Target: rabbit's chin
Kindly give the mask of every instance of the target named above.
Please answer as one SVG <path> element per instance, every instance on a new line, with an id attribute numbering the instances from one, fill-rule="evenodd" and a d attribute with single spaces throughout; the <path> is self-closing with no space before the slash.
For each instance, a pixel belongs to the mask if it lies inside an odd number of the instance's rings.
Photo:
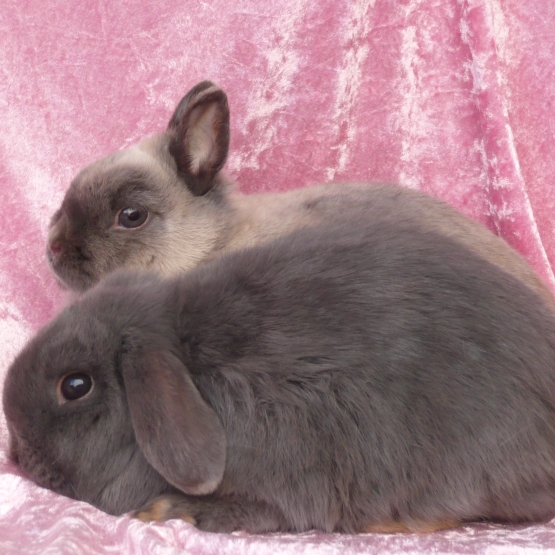
<path id="1" fill-rule="evenodd" d="M 65 291 L 72 291 L 78 293 L 82 293 L 98 283 L 99 278 L 90 273 L 85 272 L 80 266 L 78 271 L 74 271 L 68 270 L 64 264 L 59 262 L 47 251 L 47 259 L 48 265 L 55 277 L 57 283 L 60 288 Z"/>
<path id="2" fill-rule="evenodd" d="M 105 484 L 89 502 L 101 510 L 105 512 L 116 516 L 136 510 L 143 506 L 152 499 L 164 494 L 173 494 L 179 492 L 167 482 L 150 466 L 141 468 L 135 468 L 130 472 L 124 472 L 116 476 L 109 483 Z"/>

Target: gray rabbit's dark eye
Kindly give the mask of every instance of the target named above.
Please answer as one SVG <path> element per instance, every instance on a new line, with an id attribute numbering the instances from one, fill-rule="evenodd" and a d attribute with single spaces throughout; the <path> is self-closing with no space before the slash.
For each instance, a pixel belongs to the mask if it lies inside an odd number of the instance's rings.
<path id="1" fill-rule="evenodd" d="M 118 224 L 123 227 L 131 229 L 139 227 L 144 224 L 148 216 L 148 211 L 142 207 L 138 206 L 136 207 L 129 207 L 122 210 L 119 215 L 118 220 Z"/>
<path id="2" fill-rule="evenodd" d="M 88 374 L 82 373 L 75 373 L 67 376 L 62 380 L 60 388 L 63 397 L 69 401 L 76 400 L 85 396 L 92 388 L 92 379 Z"/>

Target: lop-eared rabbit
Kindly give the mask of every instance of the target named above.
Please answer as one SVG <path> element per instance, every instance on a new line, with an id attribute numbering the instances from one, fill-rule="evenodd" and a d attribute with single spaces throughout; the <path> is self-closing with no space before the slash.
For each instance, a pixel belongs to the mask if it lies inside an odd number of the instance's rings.
<path id="1" fill-rule="evenodd" d="M 89 290 L 48 325 L 24 349 L 8 372 L 3 399 L 10 434 L 12 456 L 36 483 L 114 514 L 133 511 L 144 520 L 184 519 L 207 531 L 226 532 L 239 529 L 256 532 L 323 530 L 328 532 L 429 531 L 477 520 L 516 522 L 547 520 L 555 515 L 555 315 L 535 291 L 459 242 L 421 224 L 393 219 L 385 212 L 369 220 L 364 214 L 350 220 L 303 228 L 270 242 L 227 253 L 166 282 L 152 274 L 117 272 Z"/>

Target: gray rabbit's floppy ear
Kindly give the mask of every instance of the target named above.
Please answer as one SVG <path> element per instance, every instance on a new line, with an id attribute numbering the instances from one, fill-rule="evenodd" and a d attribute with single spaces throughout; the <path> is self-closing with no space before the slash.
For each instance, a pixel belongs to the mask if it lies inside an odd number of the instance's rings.
<path id="1" fill-rule="evenodd" d="M 137 442 L 147 461 L 171 484 L 185 493 L 199 495 L 211 493 L 218 485 L 223 477 L 226 453 L 226 442 L 224 430 L 215 412 L 201 397 L 184 365 L 171 352 L 153 347 L 135 349 L 122 355 L 122 367 L 129 408 Z"/>
<path id="2" fill-rule="evenodd" d="M 168 125 L 168 131 L 173 132 L 173 136 L 169 147 L 170 153 L 176 161 L 179 173 L 183 176 L 191 192 L 198 196 L 204 195 L 213 188 L 215 174 L 222 168 L 226 160 L 229 146 L 229 111 L 226 93 L 210 81 L 203 81 L 190 90 L 177 107 Z"/>

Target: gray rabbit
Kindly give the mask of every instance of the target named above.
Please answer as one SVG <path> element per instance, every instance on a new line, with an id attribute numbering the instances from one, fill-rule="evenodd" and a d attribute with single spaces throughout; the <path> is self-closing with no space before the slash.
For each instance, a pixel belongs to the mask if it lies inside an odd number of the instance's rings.
<path id="1" fill-rule="evenodd" d="M 3 399 L 11 441 L 11 454 L 31 479 L 60 493 L 90 503 L 113 515 L 131 511 L 144 520 L 184 519 L 207 531 L 226 532 L 239 529 L 255 532 L 322 530 L 329 532 L 430 531 L 478 520 L 510 522 L 541 521 L 555 516 L 555 316 L 544 300 L 519 280 L 455 240 L 411 220 L 392 219 L 387 212 L 369 219 L 363 215 L 300 229 L 267 243 L 227 253 L 167 281 L 152 274 L 118 271 L 89 290 L 38 333 L 17 358 L 7 374 Z"/>
<path id="2" fill-rule="evenodd" d="M 481 225 L 467 218 L 446 204 L 422 193 L 390 185 L 352 184 L 328 184 L 283 193 L 243 195 L 234 191 L 220 171 L 226 161 L 229 144 L 229 110 L 225 93 L 213 83 L 205 81 L 192 88 L 178 105 L 165 133 L 145 139 L 139 144 L 101 159 L 83 170 L 72 183 L 59 210 L 53 217 L 48 239 L 47 256 L 51 267 L 65 286 L 77 291 L 84 291 L 108 273 L 119 268 L 154 271 L 164 277 L 174 276 L 220 253 L 271 240 L 300 228 L 326 222 L 335 218 L 352 218 L 353 212 L 364 211 L 369 219 L 385 212 L 401 220 L 411 220 L 456 240 L 517 277 L 554 304 L 551 293 L 519 254 Z"/>

